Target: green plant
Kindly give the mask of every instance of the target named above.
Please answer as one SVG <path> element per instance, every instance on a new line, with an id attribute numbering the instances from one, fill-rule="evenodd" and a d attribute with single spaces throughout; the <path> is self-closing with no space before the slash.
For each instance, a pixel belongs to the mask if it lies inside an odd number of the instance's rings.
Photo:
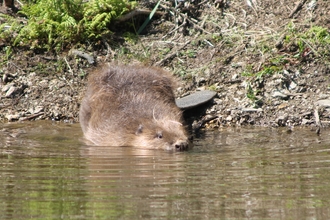
<path id="1" fill-rule="evenodd" d="M 9 60 L 10 56 L 11 56 L 13 51 L 12 52 L 12 47 L 10 46 L 8 46 L 4 48 L 5 52 L 5 60 Z"/>
<path id="2" fill-rule="evenodd" d="M 0 13 L 0 19 L 2 24 L 0 24 L 0 39 L 9 41 L 17 30 L 21 28 L 22 26 L 16 19 L 10 16 L 3 14 Z"/>
<path id="3" fill-rule="evenodd" d="M 292 44 L 292 43 L 298 47 L 298 53 L 293 57 L 297 58 L 302 56 L 306 56 L 306 52 L 312 51 L 316 57 L 321 57 L 325 58 L 330 56 L 330 33 L 327 28 L 322 27 L 318 26 L 314 26 L 306 31 L 299 31 L 291 22 L 287 27 L 288 34 L 285 36 L 284 41 L 285 44 Z"/>
<path id="4" fill-rule="evenodd" d="M 248 98 L 254 103 L 255 107 L 258 107 L 262 105 L 263 103 L 261 99 L 257 97 L 257 94 L 261 92 L 258 90 L 254 91 L 250 84 L 247 85 L 247 90 L 246 94 L 247 98 Z"/>
<path id="5" fill-rule="evenodd" d="M 135 2 L 127 0 L 92 0 L 85 2 L 82 0 L 39 0 L 34 4 L 29 4 L 23 7 L 21 12 L 28 17 L 28 21 L 27 25 L 16 28 L 18 34 L 13 43 L 15 45 L 29 46 L 31 48 L 60 49 L 68 45 L 91 40 L 98 39 L 107 34 L 110 33 L 108 26 L 110 22 L 123 14 L 131 10 L 135 7 Z"/>
<path id="6" fill-rule="evenodd" d="M 282 67 L 281 66 L 269 65 L 271 66 L 266 66 L 260 71 L 256 73 L 257 78 L 261 78 L 266 76 L 269 75 L 273 75 L 274 73 L 282 70 Z"/>
<path id="7" fill-rule="evenodd" d="M 195 58 L 196 56 L 196 51 L 189 49 L 187 51 L 181 52 L 181 54 L 189 57 L 190 58 Z"/>
<path id="8" fill-rule="evenodd" d="M 217 43 L 221 41 L 222 39 L 223 41 L 223 36 L 219 34 L 213 34 L 212 37 L 213 40 Z"/>
<path id="9" fill-rule="evenodd" d="M 0 67 L 2 67 L 2 66 L 7 64 L 11 57 L 13 53 L 13 48 L 10 46 L 5 46 L 7 47 L 3 47 L 2 50 L 5 54 L 4 56 L 0 57 Z"/>
<path id="10" fill-rule="evenodd" d="M 249 77 L 254 76 L 253 70 L 253 66 L 252 65 L 248 65 L 244 68 L 246 69 L 240 74 L 245 77 Z"/>
<path id="11" fill-rule="evenodd" d="M 130 43 L 135 44 L 137 43 L 139 38 L 138 37 L 135 33 L 127 32 L 126 31 L 123 35 L 124 38 L 126 42 Z"/>
<path id="12" fill-rule="evenodd" d="M 217 91 L 218 87 L 218 85 L 216 84 L 212 84 L 214 85 L 210 85 L 208 88 L 208 89 L 213 91 Z"/>

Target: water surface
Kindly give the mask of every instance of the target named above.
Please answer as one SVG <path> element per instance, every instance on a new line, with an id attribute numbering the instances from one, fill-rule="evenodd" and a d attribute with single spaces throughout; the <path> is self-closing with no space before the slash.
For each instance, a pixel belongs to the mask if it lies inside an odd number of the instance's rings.
<path id="1" fill-rule="evenodd" d="M 0 124 L 0 219 L 326 219 L 330 214 L 330 141 L 329 130 L 323 130 L 319 137 L 311 130 L 295 128 L 290 134 L 284 129 L 258 128 L 232 128 L 206 132 L 196 139 L 194 148 L 187 152 L 170 153 L 159 150 L 155 151 L 138 149 L 129 147 L 92 147 L 84 145 L 81 140 L 82 133 L 78 124 L 67 124 L 45 121 L 39 122 Z"/>

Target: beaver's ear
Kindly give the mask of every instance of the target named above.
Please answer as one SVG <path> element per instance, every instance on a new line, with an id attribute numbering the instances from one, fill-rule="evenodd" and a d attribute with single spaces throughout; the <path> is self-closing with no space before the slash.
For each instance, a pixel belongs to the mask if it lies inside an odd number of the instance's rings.
<path id="1" fill-rule="evenodd" d="M 137 135 L 141 134 L 143 131 L 143 126 L 144 125 L 140 124 L 137 129 L 135 133 Z"/>

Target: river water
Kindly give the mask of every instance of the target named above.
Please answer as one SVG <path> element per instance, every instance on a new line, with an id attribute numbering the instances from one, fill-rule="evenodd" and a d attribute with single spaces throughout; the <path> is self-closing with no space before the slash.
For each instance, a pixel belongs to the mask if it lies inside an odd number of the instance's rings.
<path id="1" fill-rule="evenodd" d="M 295 128 L 290 134 L 285 129 L 263 128 L 230 128 L 214 131 L 207 131 L 195 140 L 193 149 L 187 152 L 170 153 L 162 151 L 150 151 L 127 147 L 92 147 L 84 145 L 81 140 L 82 133 L 78 124 L 67 124 L 45 121 L 35 122 L 0 124 L 0 219 L 327 219 L 330 215 L 330 130 L 323 130 L 319 137 L 311 130 Z"/>

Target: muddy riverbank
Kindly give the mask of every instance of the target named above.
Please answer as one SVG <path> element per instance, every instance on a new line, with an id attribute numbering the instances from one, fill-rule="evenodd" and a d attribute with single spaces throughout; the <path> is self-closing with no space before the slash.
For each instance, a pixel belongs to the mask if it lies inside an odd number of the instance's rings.
<path id="1" fill-rule="evenodd" d="M 116 26 L 111 27 L 114 34 L 103 42 L 94 42 L 89 45 L 81 45 L 74 48 L 89 54 L 96 61 L 92 65 L 85 58 L 71 55 L 68 48 L 60 53 L 44 52 L 10 46 L 4 41 L 0 41 L 1 52 L 0 85 L 0 121 L 5 122 L 10 121 L 47 119 L 78 123 L 78 111 L 86 86 L 86 78 L 91 71 L 102 63 L 116 60 L 123 63 L 138 63 L 149 66 L 160 66 L 176 75 L 180 81 L 176 93 L 178 98 L 197 91 L 206 89 L 216 91 L 217 95 L 211 103 L 199 109 L 201 113 L 192 117 L 191 123 L 205 122 L 207 128 L 217 128 L 223 126 L 252 125 L 263 126 L 309 126 L 314 127 L 327 126 L 330 122 L 330 82 L 329 78 L 330 68 L 329 19 L 330 7 L 327 1 L 301 1 L 301 7 L 295 2 L 266 0 L 261 2 L 251 1 L 249 5 L 240 1 L 183 1 L 176 7 L 165 0 L 157 10 L 164 12 L 162 16 L 155 17 L 139 37 L 132 37 L 128 30 L 122 31 Z M 140 4 L 147 8 L 152 9 L 156 3 Z"/>

